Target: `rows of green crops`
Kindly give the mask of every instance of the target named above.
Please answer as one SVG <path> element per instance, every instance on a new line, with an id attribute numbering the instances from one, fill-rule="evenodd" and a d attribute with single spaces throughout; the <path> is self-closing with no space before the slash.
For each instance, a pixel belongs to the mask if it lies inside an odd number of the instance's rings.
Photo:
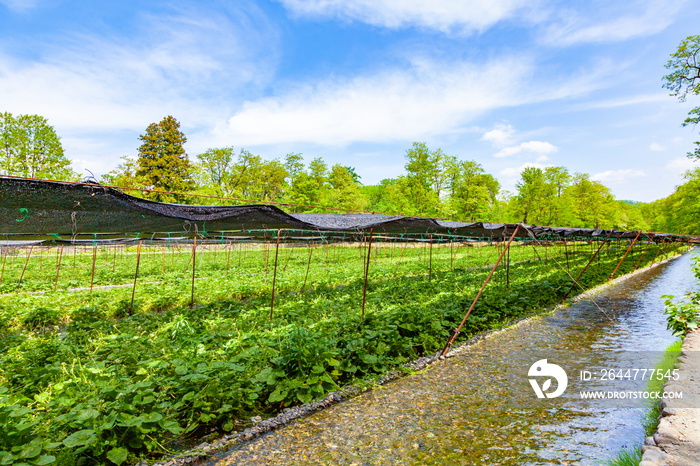
<path id="1" fill-rule="evenodd" d="M 99 248 L 3 249 L 0 291 L 0 464 L 131 464 L 140 458 L 171 454 L 191 439 L 215 431 L 229 431 L 243 427 L 250 416 L 271 414 L 282 407 L 316 399 L 341 386 L 393 369 L 412 359 L 439 350 L 464 313 L 504 246 L 380 244 L 371 252 L 365 316 L 360 315 L 367 253 L 365 245 L 290 246 L 222 244 L 199 246 L 194 254 L 191 248 L 145 246 Z M 467 323 L 463 336 L 493 328 L 513 319 L 533 314 L 560 301 L 573 284 L 564 267 L 575 278 L 599 244 L 572 243 L 551 245 L 514 244 Z M 579 281 L 585 289 L 606 281 L 624 253 L 629 243 L 606 245 Z M 622 263 L 618 276 L 674 253 L 682 246 L 638 244 Z M 271 310 L 273 276 L 276 298 Z"/>

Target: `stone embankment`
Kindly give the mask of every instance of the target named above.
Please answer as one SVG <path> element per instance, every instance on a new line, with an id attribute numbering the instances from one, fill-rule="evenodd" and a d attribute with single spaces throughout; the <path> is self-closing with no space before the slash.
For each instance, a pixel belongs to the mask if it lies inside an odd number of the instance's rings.
<path id="1" fill-rule="evenodd" d="M 661 402 L 661 415 L 657 430 L 652 437 L 646 439 L 640 466 L 700 466 L 700 331 L 696 331 L 687 335 L 682 346 L 681 354 L 678 359 L 679 379 L 668 381 L 663 389 L 667 392 L 682 392 L 683 399 L 666 399 Z"/>

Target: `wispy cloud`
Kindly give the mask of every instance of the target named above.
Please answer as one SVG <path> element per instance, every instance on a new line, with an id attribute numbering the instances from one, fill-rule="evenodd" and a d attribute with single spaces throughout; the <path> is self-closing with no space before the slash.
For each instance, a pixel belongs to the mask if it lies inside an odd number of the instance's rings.
<path id="1" fill-rule="evenodd" d="M 527 141 L 515 146 L 505 147 L 494 155 L 494 157 L 499 158 L 507 157 L 524 152 L 536 154 L 541 156 L 557 152 L 558 148 L 554 145 L 548 142 L 542 141 Z"/>
<path id="2" fill-rule="evenodd" d="M 13 11 L 21 13 L 25 12 L 32 9 L 37 6 L 38 0 L 0 0 L 0 5 L 2 5 Z"/>
<path id="3" fill-rule="evenodd" d="M 594 174 L 590 179 L 604 183 L 611 183 L 628 182 L 633 178 L 642 177 L 647 175 L 644 171 L 635 169 L 620 169 L 616 170 L 610 170 Z"/>
<path id="4" fill-rule="evenodd" d="M 700 162 L 690 159 L 686 157 L 679 157 L 672 160 L 665 165 L 665 169 L 672 172 L 676 174 L 682 174 L 689 170 L 692 170 L 696 168 L 700 168 Z"/>
<path id="5" fill-rule="evenodd" d="M 254 144 L 289 142 L 307 142 L 330 145 L 342 145 L 358 141 L 381 142 L 421 138 L 434 135 L 461 131 L 465 123 L 491 109 L 520 104 L 532 98 L 530 91 L 513 83 L 524 82 L 531 71 L 531 63 L 514 57 L 481 65 L 466 63 L 448 63 L 417 59 L 409 67 L 388 69 L 378 73 L 342 80 L 329 79 L 310 85 L 302 86 L 280 95 L 247 102 L 230 120 L 226 131 L 229 136 L 247 145 Z"/>
<path id="6" fill-rule="evenodd" d="M 589 75 L 569 77 L 558 76 L 555 83 L 546 78 L 534 81 L 535 65 L 528 57 L 505 56 L 483 64 L 463 61 L 439 61 L 423 58 L 415 58 L 405 66 L 397 66 L 374 73 L 343 79 L 329 78 L 297 87 L 274 96 L 248 101 L 229 119 L 227 127 L 218 129 L 212 136 L 218 140 L 234 140 L 245 145 L 290 143 L 304 143 L 341 146 L 356 142 L 391 142 L 406 141 L 464 132 L 466 125 L 487 112 L 497 109 L 569 97 L 583 93 L 598 85 L 603 72 L 598 69 L 591 70 Z M 523 150 L 535 150 L 536 140 L 533 145 L 524 146 Z"/>
<path id="7" fill-rule="evenodd" d="M 338 18 L 343 20 L 358 21 L 377 26 L 388 28 L 418 27 L 445 32 L 466 33 L 483 30 L 502 20 L 510 18 L 530 2 L 523 0 L 456 0 L 436 2 L 427 2 L 423 0 L 279 0 L 295 15 L 314 18 Z"/>
<path id="8" fill-rule="evenodd" d="M 575 109 L 601 109 L 621 107 L 633 105 L 652 104 L 666 103 L 672 101 L 668 94 L 660 92 L 660 93 L 637 95 L 632 95 L 614 99 L 595 101 L 577 105 Z"/>
<path id="9" fill-rule="evenodd" d="M 547 27 L 543 40 L 547 44 L 557 46 L 567 46 L 583 43 L 601 43 L 622 41 L 641 36 L 653 35 L 669 27 L 678 13 L 686 2 L 682 0 L 670 3 L 651 0 L 637 0 L 636 4 L 612 2 L 597 2 L 596 6 L 585 4 L 585 11 L 562 10 L 561 20 Z"/>
<path id="10" fill-rule="evenodd" d="M 196 10 L 182 9 L 163 14 L 141 12 L 135 22 L 138 26 L 126 36 L 102 35 L 78 31 L 51 44 L 37 42 L 34 46 L 40 53 L 38 59 L 31 60 L 0 54 L 0 93 L 3 97 L 3 110 L 18 114 L 38 114 L 46 116 L 64 138 L 64 145 L 71 158 L 90 160 L 109 157 L 115 164 L 119 156 L 136 148 L 136 136 L 149 124 L 170 114 L 178 118 L 189 134 L 207 130 L 230 115 L 230 100 L 239 100 L 248 93 L 259 94 L 258 89 L 270 81 L 275 66 L 277 34 L 264 17 L 257 17 L 255 8 L 237 9 L 217 9 L 215 14 L 203 7 Z"/>
<path id="11" fill-rule="evenodd" d="M 665 151 L 668 149 L 666 147 L 658 143 L 655 142 L 650 144 L 649 149 L 653 151 L 660 152 Z"/>

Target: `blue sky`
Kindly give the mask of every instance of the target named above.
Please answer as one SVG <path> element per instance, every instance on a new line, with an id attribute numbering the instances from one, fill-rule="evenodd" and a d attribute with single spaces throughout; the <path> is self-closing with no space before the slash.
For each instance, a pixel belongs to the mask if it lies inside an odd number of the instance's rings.
<path id="1" fill-rule="evenodd" d="M 101 0 L 0 0 L 0 111 L 44 115 L 56 129 L 76 170 L 89 169 L 98 176 L 117 166 L 122 155 L 134 155 L 147 124 L 175 115 L 189 139 L 186 147 L 191 157 L 213 147 L 245 148 L 266 158 L 282 158 L 289 152 L 301 152 L 307 161 L 320 156 L 328 162 L 354 166 L 366 185 L 403 173 L 405 151 L 416 140 L 466 160 L 475 160 L 511 191 L 523 166 L 561 165 L 573 172 L 587 172 L 611 188 L 617 198 L 650 201 L 670 194 L 684 171 L 695 166 L 684 156 L 698 137 L 697 129 L 679 127 L 689 109 L 698 104 L 698 97 L 682 104 L 660 87 L 665 63 L 683 37 L 700 33 L 700 7 L 696 1 L 412 0 L 123 1 Z"/>

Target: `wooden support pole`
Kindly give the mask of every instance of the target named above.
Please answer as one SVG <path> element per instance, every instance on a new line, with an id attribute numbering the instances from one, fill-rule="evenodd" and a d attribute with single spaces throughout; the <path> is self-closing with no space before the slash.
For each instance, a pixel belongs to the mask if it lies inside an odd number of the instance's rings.
<path id="1" fill-rule="evenodd" d="M 62 257 L 63 255 L 64 246 L 62 244 L 61 246 L 57 252 L 57 258 L 56 273 L 55 278 L 54 289 L 57 289 L 58 282 L 60 273 Z"/>
<path id="2" fill-rule="evenodd" d="M 117 254 L 118 246 L 115 246 L 114 248 L 113 255 L 113 259 L 112 270 L 113 274 L 115 272 L 116 262 L 116 258 Z M 62 252 L 63 247 L 62 245 L 61 250 Z"/>
<path id="3" fill-rule="evenodd" d="M 520 228 L 521 224 L 518 224 L 498 258 L 482 285 L 480 289 L 458 327 L 454 329 L 440 355 L 440 358 L 444 358 L 461 331 L 469 316 L 473 310 L 481 296 L 484 290 L 490 281 L 496 269 L 502 260 L 505 253 L 509 248 L 512 242 L 516 236 Z"/>
<path id="4" fill-rule="evenodd" d="M 653 242 L 649 241 L 646 246 L 640 254 L 634 266 L 633 271 L 636 271 L 643 258 L 644 258 L 648 250 L 652 243 Z"/>
<path id="5" fill-rule="evenodd" d="M 90 291 L 90 295 L 92 295 L 94 283 L 95 271 L 96 262 L 97 254 L 97 247 L 93 246 L 92 262 L 91 271 Z"/>
<path id="6" fill-rule="evenodd" d="M 196 272 L 196 260 L 197 238 L 196 234 L 193 239 L 193 243 L 191 260 L 192 264 L 191 285 L 191 297 L 189 306 L 193 309 L 194 303 L 195 282 Z"/>
<path id="7" fill-rule="evenodd" d="M 660 244 L 655 242 L 657 249 L 654 257 L 649 267 L 650 267 L 655 263 L 658 256 L 662 249 L 660 245 L 658 245 Z M 661 244 L 663 244 L 666 240 L 667 239 L 662 239 Z"/>
<path id="8" fill-rule="evenodd" d="M 137 252 L 136 263 L 132 293 L 131 300 L 129 308 L 129 314 L 133 313 L 133 309 L 134 303 L 137 280 L 139 272 L 141 252 L 142 242 L 140 239 L 137 248 Z"/>
<path id="9" fill-rule="evenodd" d="M 31 245 L 27 252 L 25 263 L 18 282 L 18 287 L 21 286 L 26 270 L 28 266 L 29 260 L 31 256 L 33 248 L 33 245 Z"/>
<path id="10" fill-rule="evenodd" d="M 305 290 L 310 269 L 310 265 L 312 256 L 312 252 L 313 250 L 311 241 L 309 241 L 309 253 L 307 263 L 306 272 L 301 290 L 302 294 Z"/>
<path id="11" fill-rule="evenodd" d="M 510 286 L 510 247 L 507 247 L 506 250 L 506 287 L 509 288 Z"/>
<path id="12" fill-rule="evenodd" d="M 269 243 L 265 242 L 263 249 L 264 261 L 265 275 L 267 276 L 268 275 L 269 267 Z"/>
<path id="13" fill-rule="evenodd" d="M 283 268 L 282 269 L 282 273 L 286 272 L 286 270 L 292 256 L 293 250 L 294 252 L 294 247 L 287 247 L 287 252 Z"/>
<path id="14" fill-rule="evenodd" d="M 600 252 L 605 244 L 609 239 L 612 229 L 611 231 L 592 256 L 587 263 L 580 272 L 577 277 L 574 281 L 569 289 L 565 294 L 561 301 L 562 303 L 566 300 L 577 284 L 580 280 L 583 275 L 592 262 L 593 262 Z"/>
<path id="15" fill-rule="evenodd" d="M 7 256 L 9 252 L 9 247 L 6 247 L 2 249 L 3 251 L 3 255 L 2 268 L 0 272 L 0 283 L 4 282 L 3 281 L 6 264 L 7 258 Z"/>
<path id="16" fill-rule="evenodd" d="M 429 238 L 429 270 L 428 281 L 431 281 L 432 277 L 432 269 L 433 249 L 433 235 L 431 234 Z"/>
<path id="17" fill-rule="evenodd" d="M 369 267 L 371 255 L 373 234 L 373 228 L 371 228 L 368 243 L 367 250 L 367 254 L 365 262 L 364 278 L 363 291 L 362 304 L 361 315 L 364 320 L 365 315 L 366 301 L 367 290 L 368 280 Z"/>
<path id="18" fill-rule="evenodd" d="M 639 231 L 636 236 L 627 249 L 625 253 L 618 263 L 617 265 L 611 274 L 608 278 L 609 282 L 614 276 L 617 272 L 622 263 L 629 253 L 642 233 L 643 232 Z"/>
<path id="19" fill-rule="evenodd" d="M 273 318 L 273 314 L 275 299 L 275 294 L 276 282 L 278 263 L 278 259 L 280 239 L 280 230 L 277 230 L 277 234 L 275 251 L 274 262 L 273 279 L 272 283 L 271 298 L 270 311 L 269 318 L 271 319 Z"/>

